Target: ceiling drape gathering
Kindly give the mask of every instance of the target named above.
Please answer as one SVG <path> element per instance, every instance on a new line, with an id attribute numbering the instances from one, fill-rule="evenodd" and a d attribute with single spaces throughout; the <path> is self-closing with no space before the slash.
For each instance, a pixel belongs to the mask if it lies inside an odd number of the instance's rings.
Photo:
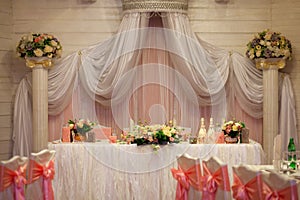
<path id="1" fill-rule="evenodd" d="M 76 52 L 60 60 L 55 61 L 55 66 L 49 70 L 48 82 L 49 126 L 49 141 L 60 139 L 61 128 L 69 119 L 87 118 L 97 122 L 102 126 L 110 126 L 116 132 L 128 127 L 131 119 L 135 122 L 144 121 L 151 123 L 164 123 L 168 120 L 176 119 L 178 125 L 191 128 L 194 135 L 198 132 L 200 118 L 204 117 L 208 124 L 210 116 L 219 124 L 225 119 L 235 118 L 244 121 L 250 130 L 250 138 L 262 143 L 262 110 L 263 94 L 262 71 L 256 69 L 251 61 L 238 53 L 224 50 L 201 40 L 191 29 L 187 15 L 183 13 L 173 12 L 151 13 L 130 12 L 124 14 L 117 33 L 109 39 Z M 14 154 L 23 155 L 29 155 L 31 151 L 32 133 L 31 118 L 32 114 L 31 95 L 31 74 L 29 74 L 20 82 L 16 95 L 15 104 L 13 138 L 14 142 Z M 291 95 L 281 95 L 281 102 L 292 102 L 281 104 L 281 113 L 289 113 L 289 118 L 281 118 L 282 123 L 290 124 L 289 119 L 294 119 L 292 87 L 286 75 L 282 90 Z M 295 128 L 295 122 L 290 126 Z"/>

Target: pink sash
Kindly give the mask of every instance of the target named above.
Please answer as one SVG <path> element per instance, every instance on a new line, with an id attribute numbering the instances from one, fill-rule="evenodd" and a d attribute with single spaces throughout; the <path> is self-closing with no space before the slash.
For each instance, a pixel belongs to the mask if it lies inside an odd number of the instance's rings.
<path id="1" fill-rule="evenodd" d="M 276 200 L 283 199 L 296 200 L 298 199 L 298 195 L 297 186 L 298 185 L 294 184 L 285 188 L 278 190 L 274 190 L 267 185 L 268 184 L 263 183 L 263 189 L 264 199 L 267 200 Z"/>
<path id="2" fill-rule="evenodd" d="M 262 186 L 258 183 L 258 180 L 261 180 L 261 174 L 258 175 L 245 184 L 243 184 L 239 177 L 234 173 L 233 172 L 234 180 L 232 187 L 233 194 L 233 198 L 237 200 L 245 200 L 258 199 L 256 198 L 261 199 L 261 191 L 258 191 L 261 189 L 257 188 Z"/>
<path id="3" fill-rule="evenodd" d="M 177 200 L 187 200 L 188 198 L 188 193 L 190 186 L 191 185 L 194 189 L 199 190 L 200 190 L 200 185 L 198 174 L 196 174 L 200 172 L 200 166 L 201 165 L 197 164 L 185 171 L 179 166 L 178 165 L 178 170 L 173 168 L 171 170 L 173 177 L 177 180 L 176 199 Z"/>
<path id="4" fill-rule="evenodd" d="M 26 166 L 22 166 L 18 167 L 18 169 L 14 171 L 10 169 L 3 166 L 0 167 L 0 172 L 1 176 L 3 173 L 3 177 L 1 177 L 0 192 L 2 192 L 12 184 L 14 185 L 13 191 L 14 195 L 14 199 L 23 200 L 25 199 L 24 190 L 24 186 L 26 183 L 25 172 Z"/>
<path id="5" fill-rule="evenodd" d="M 55 162 L 51 161 L 46 165 L 45 166 L 41 165 L 35 161 L 34 160 L 30 160 L 30 170 L 31 176 L 29 176 L 29 183 L 32 183 L 38 179 L 42 176 L 43 178 L 43 192 L 44 200 L 52 200 L 54 199 L 54 195 L 51 181 L 53 180 L 55 172 L 54 167 L 54 163 Z"/>
<path id="6" fill-rule="evenodd" d="M 210 172 L 205 163 L 203 163 L 204 175 L 202 178 L 203 190 L 203 199 L 215 199 L 215 196 L 218 189 L 219 188 L 225 191 L 230 191 L 230 186 L 228 172 L 227 165 L 222 166 L 217 170 L 213 173 Z"/>

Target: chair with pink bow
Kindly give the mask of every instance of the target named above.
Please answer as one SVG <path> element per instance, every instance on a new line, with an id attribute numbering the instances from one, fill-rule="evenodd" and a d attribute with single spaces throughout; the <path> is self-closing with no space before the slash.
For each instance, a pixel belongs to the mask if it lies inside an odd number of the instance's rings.
<path id="1" fill-rule="evenodd" d="M 281 174 L 274 172 L 268 173 L 270 172 L 262 172 L 262 181 L 263 199 L 268 200 L 287 200 L 285 199 L 292 200 L 298 200 L 298 193 L 297 184 L 296 180 L 287 176 L 288 175 Z"/>
<path id="2" fill-rule="evenodd" d="M 262 178 L 261 171 L 254 169 L 253 170 L 250 166 L 240 165 L 238 166 L 234 166 L 232 167 L 233 175 L 233 183 L 231 187 L 232 189 L 232 194 L 234 199 L 239 200 L 247 200 L 258 199 L 256 200 L 262 199 Z"/>
<path id="3" fill-rule="evenodd" d="M 54 163 L 55 151 L 46 149 L 36 153 L 31 153 L 29 169 L 28 178 L 28 186 L 26 190 L 26 199 L 38 200 L 40 199 L 49 200 L 53 200 L 54 198 L 54 194 L 52 186 L 52 181 L 54 177 L 55 172 L 54 171 Z"/>
<path id="4" fill-rule="evenodd" d="M 202 191 L 203 199 L 207 200 L 222 199 L 231 199 L 231 191 L 227 164 L 225 164 L 217 158 L 215 157 L 211 157 L 210 159 L 206 161 L 202 161 L 203 172 L 202 181 Z"/>
<path id="5" fill-rule="evenodd" d="M 15 199 L 20 200 L 25 199 L 24 187 L 26 183 L 26 169 L 28 161 L 28 158 L 25 157 L 15 156 L 10 159 L 6 161 L 1 161 L 0 166 L 0 199 Z"/>
<path id="6" fill-rule="evenodd" d="M 201 197 L 201 172 L 200 159 L 198 158 L 194 158 L 188 155 L 188 154 L 184 154 L 178 157 L 177 156 L 178 169 L 172 168 L 171 171 L 174 178 L 177 182 L 176 195 L 176 200 L 198 199 L 202 198 Z"/>

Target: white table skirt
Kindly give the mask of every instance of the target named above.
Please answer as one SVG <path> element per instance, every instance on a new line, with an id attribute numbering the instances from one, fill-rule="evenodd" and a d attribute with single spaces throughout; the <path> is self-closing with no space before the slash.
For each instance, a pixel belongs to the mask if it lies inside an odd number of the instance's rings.
<path id="1" fill-rule="evenodd" d="M 187 153 L 194 157 L 198 157 L 203 160 L 207 159 L 212 156 L 217 156 L 224 162 L 228 164 L 228 168 L 231 172 L 231 166 L 242 164 L 261 165 L 264 156 L 261 145 L 257 143 L 251 144 L 192 144 L 180 144 L 164 145 L 159 152 L 153 152 L 151 145 L 144 146 L 108 144 L 104 143 L 78 143 L 76 144 L 64 143 L 62 144 L 49 144 L 50 149 L 56 150 L 55 167 L 55 177 L 53 182 L 53 186 L 55 194 L 55 199 L 154 199 L 175 199 L 176 182 L 173 178 L 170 169 L 177 166 L 176 156 L 183 153 Z"/>

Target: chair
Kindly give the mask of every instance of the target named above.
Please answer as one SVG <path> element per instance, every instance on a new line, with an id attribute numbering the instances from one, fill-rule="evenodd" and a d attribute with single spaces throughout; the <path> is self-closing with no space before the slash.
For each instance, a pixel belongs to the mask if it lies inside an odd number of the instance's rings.
<path id="1" fill-rule="evenodd" d="M 227 164 L 225 164 L 217 158 L 215 157 L 211 157 L 210 159 L 206 161 L 202 161 L 203 173 L 202 179 L 203 191 L 202 196 L 203 194 L 203 199 L 231 199 L 231 194 L 229 177 L 228 172 Z"/>
<path id="2" fill-rule="evenodd" d="M 25 199 L 24 188 L 25 183 L 26 185 L 26 169 L 28 161 L 28 158 L 25 157 L 15 156 L 10 159 L 6 161 L 1 161 L 0 166 L 0 199 Z"/>
<path id="3" fill-rule="evenodd" d="M 232 193 L 234 199 L 239 200 L 263 199 L 262 198 L 262 181 L 261 172 L 258 170 L 252 169 L 251 167 L 247 166 L 240 165 L 240 166 L 232 166 L 233 176 Z"/>
<path id="4" fill-rule="evenodd" d="M 296 180 L 289 177 L 285 175 L 274 172 L 262 172 L 262 181 L 263 195 L 263 199 L 270 199 L 283 200 L 287 199 L 292 200 L 298 200 L 298 195 L 297 184 Z"/>
<path id="5" fill-rule="evenodd" d="M 192 199 L 200 199 L 201 197 L 201 180 L 200 182 L 201 172 L 200 159 L 198 158 L 194 158 L 188 155 L 189 154 L 184 154 L 178 157 L 177 156 L 178 169 L 172 168 L 171 170 L 173 177 L 177 180 L 176 199 L 176 200 L 180 200 L 185 199 L 183 200 Z"/>
<path id="6" fill-rule="evenodd" d="M 54 170 L 54 163 L 55 151 L 46 149 L 36 153 L 31 153 L 29 170 L 28 179 L 28 186 L 26 192 L 26 199 L 36 199 L 53 200 L 54 198 L 54 194 L 52 186 L 52 181 L 54 178 L 55 171 Z"/>

